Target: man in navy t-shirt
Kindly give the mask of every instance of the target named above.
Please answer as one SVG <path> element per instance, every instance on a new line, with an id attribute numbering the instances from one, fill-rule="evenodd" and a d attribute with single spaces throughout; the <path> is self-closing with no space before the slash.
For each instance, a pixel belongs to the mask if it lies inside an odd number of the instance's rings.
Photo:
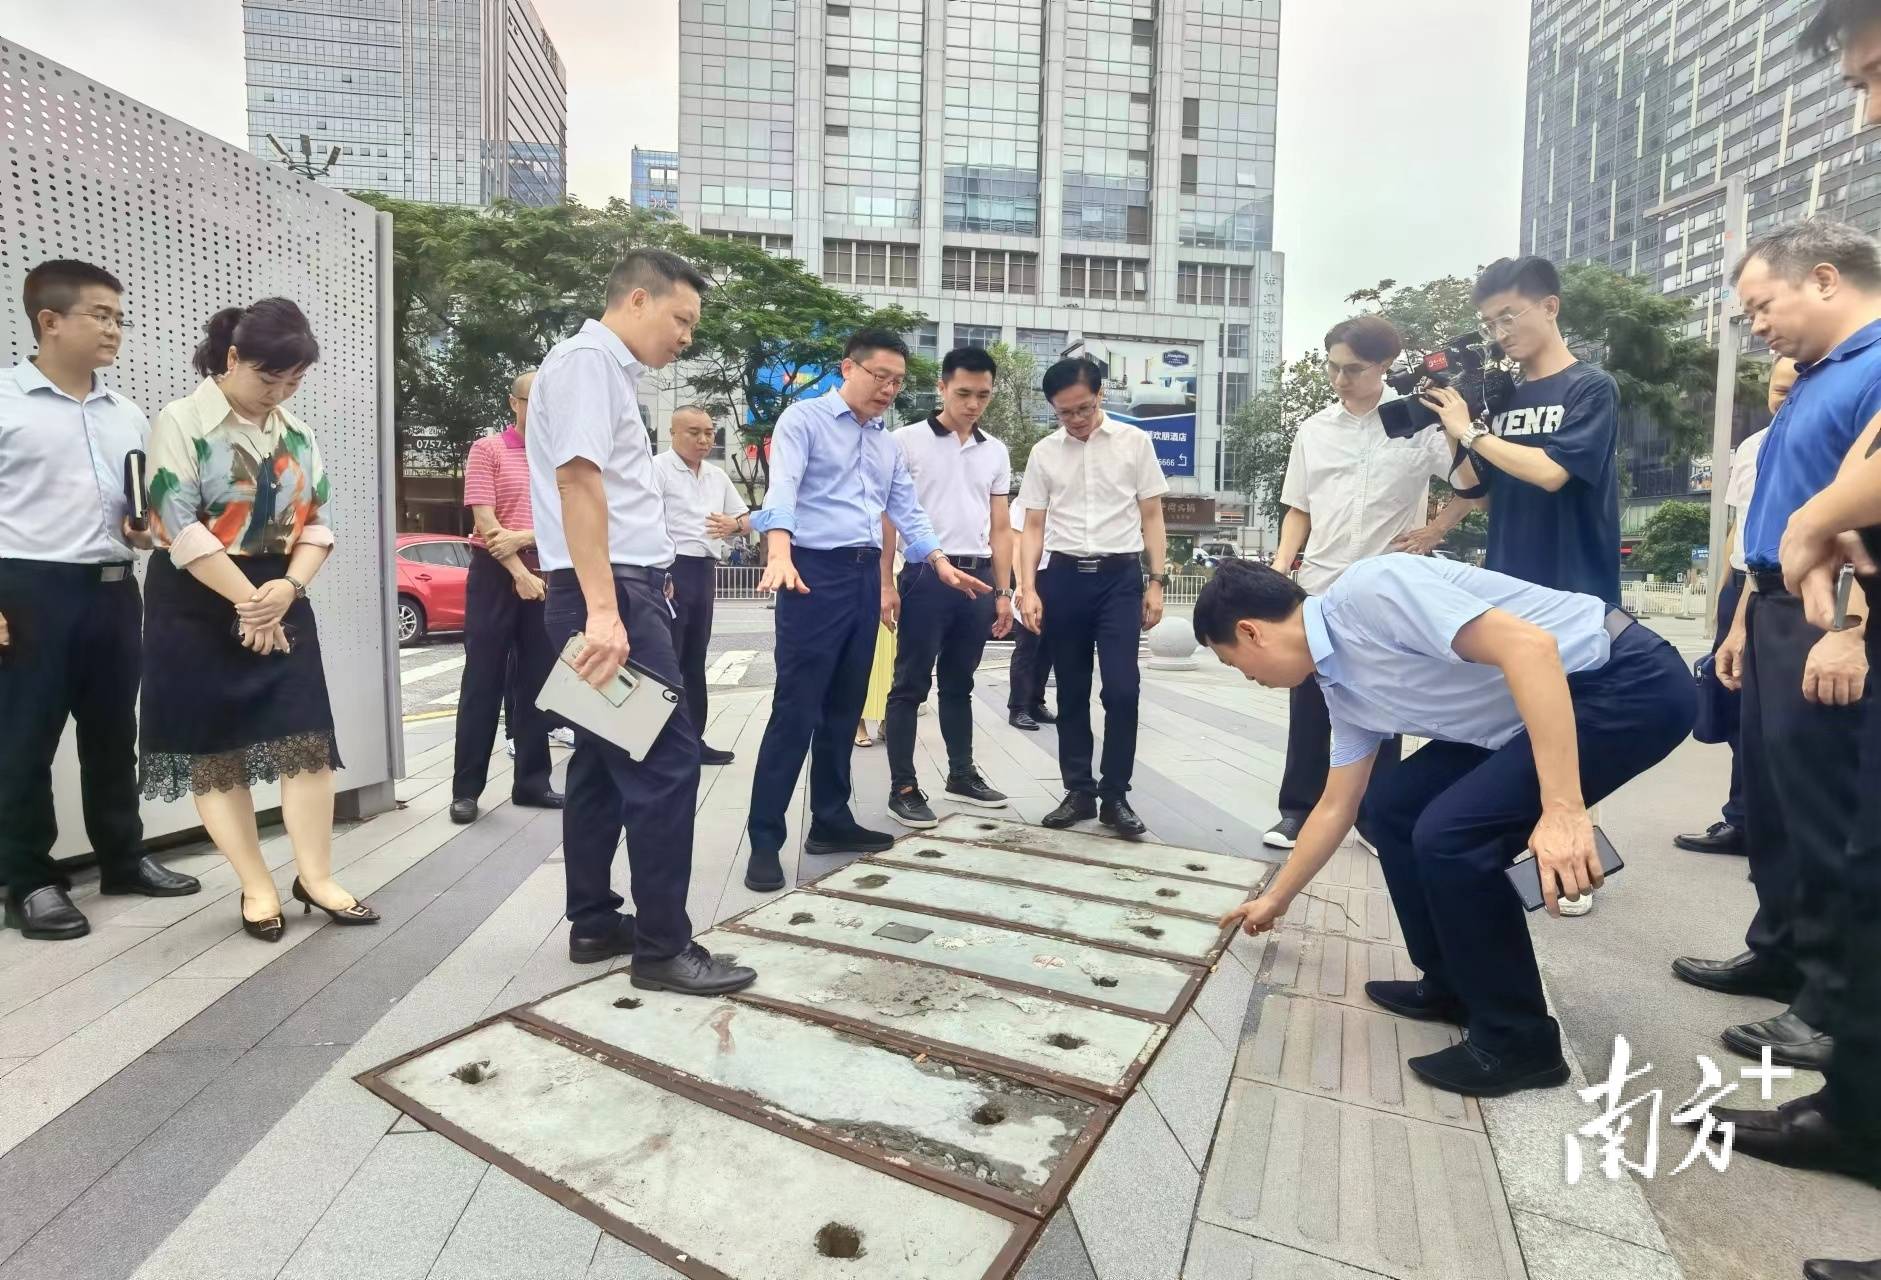
<path id="1" fill-rule="evenodd" d="M 1577 360 L 1559 330 L 1560 279 L 1554 266 L 1542 258 L 1531 256 L 1493 263 L 1480 276 L 1473 294 L 1483 321 L 1481 332 L 1521 365 L 1524 377 L 1506 407 L 1485 426 L 1472 420 L 1461 395 L 1445 387 L 1424 398 L 1441 416 L 1446 433 L 1465 453 L 1453 476 L 1462 496 L 1488 495 L 1489 523 L 1485 567 L 1553 589 L 1593 595 L 1619 606 L 1618 388 L 1603 369 Z"/>

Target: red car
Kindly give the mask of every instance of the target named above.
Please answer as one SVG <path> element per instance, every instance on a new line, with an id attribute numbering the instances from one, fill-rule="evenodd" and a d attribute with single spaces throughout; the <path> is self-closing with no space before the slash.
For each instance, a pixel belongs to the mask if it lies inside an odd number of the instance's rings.
<path id="1" fill-rule="evenodd" d="M 466 587 L 473 544 L 463 537 L 428 534 L 401 534 L 395 541 L 395 562 L 397 570 L 397 636 L 401 648 L 421 643 L 429 633 L 441 631 L 462 631 L 466 607 Z"/>

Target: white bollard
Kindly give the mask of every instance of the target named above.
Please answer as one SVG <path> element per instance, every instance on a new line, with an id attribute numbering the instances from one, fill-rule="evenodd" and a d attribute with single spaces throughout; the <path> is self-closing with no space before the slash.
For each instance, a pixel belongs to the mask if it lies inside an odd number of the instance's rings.
<path id="1" fill-rule="evenodd" d="M 1167 616 L 1149 631 L 1149 645 L 1151 652 L 1148 666 L 1154 670 L 1194 670 L 1199 666 L 1195 654 L 1199 646 L 1195 643 L 1192 622 L 1186 618 Z"/>

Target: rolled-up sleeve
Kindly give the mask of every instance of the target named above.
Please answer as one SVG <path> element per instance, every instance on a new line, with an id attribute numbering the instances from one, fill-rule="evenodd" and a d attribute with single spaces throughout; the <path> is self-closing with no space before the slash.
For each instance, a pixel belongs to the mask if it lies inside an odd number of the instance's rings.
<path id="1" fill-rule="evenodd" d="M 160 413 L 149 436 L 149 495 L 154 538 L 169 550 L 173 563 L 180 568 L 226 548 L 201 520 L 200 466 L 208 444 L 187 431 L 179 407 L 171 404 Z"/>
<path id="2" fill-rule="evenodd" d="M 793 404 L 781 416 L 771 436 L 768 484 L 763 507 L 753 518 L 753 527 L 760 532 L 779 530 L 794 533 L 796 526 L 796 504 L 808 459 L 808 409 Z"/>
<path id="3" fill-rule="evenodd" d="M 910 563 L 924 561 L 940 547 L 930 520 L 919 502 L 912 476 L 899 446 L 888 449 L 892 467 L 887 497 L 887 513 L 906 544 L 905 557 Z"/>
<path id="4" fill-rule="evenodd" d="M 317 440 L 309 434 L 306 464 L 312 499 L 303 512 L 301 523 L 295 538 L 295 544 L 332 548 L 336 538 L 326 515 L 330 497 L 330 484 Z"/>

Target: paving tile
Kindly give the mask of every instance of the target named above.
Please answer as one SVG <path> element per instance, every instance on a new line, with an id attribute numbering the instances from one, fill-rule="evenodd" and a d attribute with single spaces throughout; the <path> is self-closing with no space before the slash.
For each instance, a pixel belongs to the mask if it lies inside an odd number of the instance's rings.
<path id="1" fill-rule="evenodd" d="M 1224 1045 L 1234 1046 L 1238 1043 L 1255 985 L 1253 974 L 1237 959 L 1225 953 L 1206 977 L 1192 1007 Z"/>
<path id="2" fill-rule="evenodd" d="M 587 1272 L 586 1280 L 684 1280 L 680 1274 L 657 1260 L 612 1236 L 602 1234 L 592 1262 Z"/>
<path id="3" fill-rule="evenodd" d="M 1414 1021 L 1346 1005 L 1273 993 L 1266 995 L 1256 1034 L 1242 1043 L 1235 1068 L 1236 1076 L 1420 1119 L 1481 1130 L 1482 1120 L 1476 1101 L 1426 1086 L 1406 1066 L 1407 1058 L 1439 1050 L 1461 1039 L 1457 1029 L 1442 1024 Z"/>
<path id="4" fill-rule="evenodd" d="M 1245 1081 L 1236 1081 L 1211 1160 L 1199 1214 L 1204 1221 L 1403 1280 L 1520 1280 L 1525 1272 L 1487 1140 L 1480 1134 Z"/>
<path id="5" fill-rule="evenodd" d="M 1183 1271 L 1183 1280 L 1377 1280 L 1377 1274 L 1267 1241 L 1201 1222 L 1196 1225 Z"/>
<path id="6" fill-rule="evenodd" d="M 1525 1211 L 1516 1211 L 1514 1219 L 1530 1280 L 1576 1280 L 1597 1275 L 1602 1280 L 1683 1280 L 1683 1271 L 1670 1255 Z"/>
<path id="7" fill-rule="evenodd" d="M 1350 842 L 1341 847 L 1313 879 L 1314 890 L 1331 887 L 1352 888 L 1366 890 L 1387 891 L 1387 886 L 1379 859 L 1355 842 Z"/>
<path id="8" fill-rule="evenodd" d="M 7 982 L 0 992 L 0 1014 L 6 1014 L 66 985 L 108 960 L 143 943 L 154 935 L 154 929 L 114 925 L 95 927 L 86 937 L 53 945 L 25 939 L 19 931 L 0 928 L 0 973 L 7 974 Z"/>
<path id="9" fill-rule="evenodd" d="M 1069 1209 L 1060 1209 L 1049 1221 L 1016 1274 L 1016 1280 L 1097 1280 L 1097 1275 Z"/>
<path id="10" fill-rule="evenodd" d="M 1311 889 L 1302 894 L 1298 907 L 1287 916 L 1287 927 L 1398 946 L 1404 946 L 1400 925 L 1387 890 L 1321 884 L 1316 880 Z"/>
<path id="11" fill-rule="evenodd" d="M 487 1169 L 426 1280 L 585 1280 L 602 1234 L 593 1224 L 500 1169 Z"/>
<path id="12" fill-rule="evenodd" d="M 27 1057 L 0 1057 L 0 1077 L 3 1077 L 29 1060 Z"/>
<path id="13" fill-rule="evenodd" d="M 1404 950 L 1385 944 L 1285 928 L 1275 931 L 1270 968 L 1266 980 L 1277 990 L 1372 1009 L 1362 990 L 1365 981 L 1377 979 L 1414 980 L 1420 975 Z"/>
<path id="14" fill-rule="evenodd" d="M 1200 1179 L 1183 1148 L 1146 1094 L 1140 1091 L 1125 1104 L 1069 1194 L 1068 1204 L 1099 1280 L 1175 1280 L 1190 1230 Z"/>
<path id="15" fill-rule="evenodd" d="M 488 1166 L 440 1135 L 424 1135 L 384 1141 L 376 1148 L 282 1269 L 279 1280 L 353 1280 L 366 1275 L 378 1280 L 424 1280 Z"/>
<path id="16" fill-rule="evenodd" d="M 1224 1044 L 1193 1011 L 1178 1023 L 1142 1081 L 1144 1089 L 1198 1171 L 1205 1166 L 1232 1074 L 1235 1052 Z"/>

